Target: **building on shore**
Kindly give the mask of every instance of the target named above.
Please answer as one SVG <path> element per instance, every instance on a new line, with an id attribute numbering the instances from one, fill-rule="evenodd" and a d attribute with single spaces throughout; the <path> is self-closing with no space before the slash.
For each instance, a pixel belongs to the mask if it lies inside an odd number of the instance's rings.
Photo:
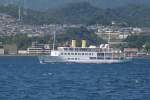
<path id="1" fill-rule="evenodd" d="M 50 54 L 51 50 L 49 44 L 40 44 L 36 42 L 33 42 L 31 47 L 29 48 L 27 48 L 27 54 L 30 55 L 45 55 Z"/>
<path id="2" fill-rule="evenodd" d="M 18 50 L 18 55 L 28 55 L 28 54 L 27 50 Z"/>
<path id="3" fill-rule="evenodd" d="M 139 48 L 124 48 L 124 53 L 125 53 L 127 57 L 136 57 L 139 50 L 137 49 Z"/>
<path id="4" fill-rule="evenodd" d="M 6 44 L 8 45 L 4 45 L 4 54 L 9 55 L 17 55 L 18 51 L 17 46 L 16 44 Z"/>
<path id="5" fill-rule="evenodd" d="M 4 55 L 4 49 L 3 45 L 0 45 L 0 55 Z"/>

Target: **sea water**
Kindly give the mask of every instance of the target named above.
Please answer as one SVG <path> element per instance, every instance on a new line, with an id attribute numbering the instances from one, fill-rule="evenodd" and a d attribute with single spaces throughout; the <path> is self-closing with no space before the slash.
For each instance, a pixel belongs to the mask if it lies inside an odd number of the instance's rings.
<path id="1" fill-rule="evenodd" d="M 123 64 L 39 64 L 37 57 L 0 57 L 0 100 L 150 100 L 150 59 L 141 59 L 134 62 Z"/>

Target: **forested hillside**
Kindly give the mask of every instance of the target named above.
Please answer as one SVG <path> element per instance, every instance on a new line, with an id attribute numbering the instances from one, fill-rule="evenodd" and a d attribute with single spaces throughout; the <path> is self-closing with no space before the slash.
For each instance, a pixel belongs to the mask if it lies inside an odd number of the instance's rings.
<path id="1" fill-rule="evenodd" d="M 96 24 L 109 25 L 112 21 L 116 21 L 122 23 L 126 23 L 127 26 L 145 27 L 150 26 L 150 7 L 142 5 L 130 5 L 122 7 L 110 9 L 111 8 L 105 9 L 103 9 L 97 8 L 86 2 L 81 2 L 83 3 L 70 4 L 67 6 L 62 8 L 54 9 L 49 9 L 45 11 L 36 11 L 29 9 L 26 10 L 26 13 L 22 12 L 23 18 L 22 18 L 24 23 L 31 24 L 56 24 L 54 23 L 61 24 L 88 24 L 86 25 L 92 24 Z M 5 13 L 13 16 L 17 18 L 17 12 L 18 14 L 17 7 L 15 6 L 10 6 L 4 7 L 6 6 L 1 6 L 0 8 L 0 12 L 3 13 Z"/>

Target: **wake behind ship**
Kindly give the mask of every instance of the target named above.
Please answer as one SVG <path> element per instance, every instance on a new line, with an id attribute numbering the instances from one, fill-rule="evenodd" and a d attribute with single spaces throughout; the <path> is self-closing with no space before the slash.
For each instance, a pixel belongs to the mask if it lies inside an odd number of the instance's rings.
<path id="1" fill-rule="evenodd" d="M 96 63 L 100 64 L 105 63 L 109 64 L 112 63 L 124 63 L 130 61 L 130 59 L 127 59 L 125 55 L 122 51 L 118 49 L 110 48 L 109 44 L 102 44 L 98 47 L 92 45 L 88 47 L 86 45 L 86 40 L 82 40 L 82 47 L 76 47 L 76 40 L 72 40 L 72 44 L 71 47 L 57 47 L 57 50 L 55 50 L 53 49 L 50 54 L 50 55 L 39 56 L 39 59 L 40 63 Z"/>

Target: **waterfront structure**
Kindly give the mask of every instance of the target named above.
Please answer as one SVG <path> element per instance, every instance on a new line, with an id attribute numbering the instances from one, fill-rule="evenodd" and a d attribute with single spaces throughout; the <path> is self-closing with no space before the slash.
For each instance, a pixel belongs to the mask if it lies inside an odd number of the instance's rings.
<path id="1" fill-rule="evenodd" d="M 28 54 L 27 50 L 18 50 L 18 55 L 27 55 Z"/>
<path id="2" fill-rule="evenodd" d="M 44 54 L 45 55 L 50 53 L 50 49 L 37 48 L 28 48 L 27 50 L 27 54 L 30 55 L 43 55 Z"/>
<path id="3" fill-rule="evenodd" d="M 136 57 L 139 50 L 137 49 L 139 48 L 124 48 L 124 53 L 125 53 L 127 57 Z"/>
<path id="4" fill-rule="evenodd" d="M 4 48 L 1 44 L 0 49 L 0 55 L 4 55 Z"/>
<path id="5" fill-rule="evenodd" d="M 4 49 L 2 48 L 0 48 L 0 55 L 4 55 Z"/>
<path id="6" fill-rule="evenodd" d="M 50 48 L 49 44 L 40 44 L 36 42 L 33 42 L 31 47 L 29 48 L 27 48 L 27 54 L 30 55 L 44 55 L 49 54 L 51 49 Z"/>
<path id="7" fill-rule="evenodd" d="M 149 57 L 149 53 L 148 55 L 144 49 L 132 48 L 124 48 L 124 53 L 125 53 L 127 57 L 137 58 L 142 57 Z"/>
<path id="8" fill-rule="evenodd" d="M 12 55 L 17 55 L 18 51 L 17 46 L 16 44 L 6 44 L 8 45 L 4 45 L 4 48 L 5 54 Z"/>
<path id="9" fill-rule="evenodd" d="M 1 41 L 0 43 L 0 55 L 4 55 L 4 47 Z"/>

